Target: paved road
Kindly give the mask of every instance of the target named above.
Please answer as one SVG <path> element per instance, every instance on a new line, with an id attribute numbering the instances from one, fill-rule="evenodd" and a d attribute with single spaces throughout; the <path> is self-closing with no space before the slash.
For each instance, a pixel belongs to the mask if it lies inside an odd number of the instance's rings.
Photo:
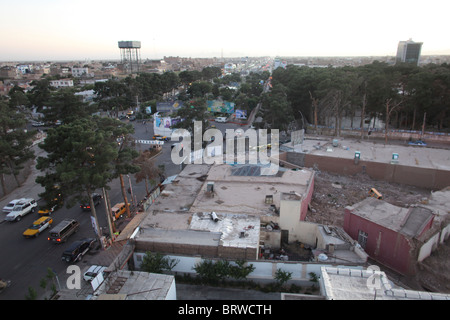
<path id="1" fill-rule="evenodd" d="M 86 237 L 95 237 L 90 218 L 90 212 L 84 212 L 77 206 L 69 209 L 64 207 L 58 210 L 53 214 L 54 220 L 54 225 L 66 218 L 73 218 L 79 221 L 81 226 L 79 231 L 69 239 L 68 243 L 57 245 L 48 242 L 47 237 L 49 230 L 45 230 L 37 239 L 24 239 L 21 233 L 38 218 L 36 213 L 27 215 L 20 221 L 15 223 L 3 222 L 3 215 L 0 219 L 0 278 L 8 279 L 12 281 L 11 287 L 0 294 L 0 300 L 23 300 L 28 293 L 28 287 L 32 288 L 42 295 L 45 291 L 40 288 L 40 281 L 46 277 L 48 267 L 58 275 L 59 283 L 64 289 L 67 277 L 71 274 L 67 274 L 67 264 L 61 260 L 62 253 L 71 242 Z M 43 188 L 34 182 L 36 175 L 40 174 L 34 167 L 32 173 L 20 188 L 18 188 L 0 200 L 1 208 L 11 200 L 22 197 L 30 197 L 38 199 L 38 194 L 42 192 Z M 171 159 L 171 148 L 172 142 L 168 142 L 163 145 L 163 152 L 155 158 L 156 165 L 164 164 L 166 177 L 178 174 L 181 170 L 180 165 L 175 165 Z M 144 123 L 136 121 L 132 122 L 135 129 L 134 139 L 151 140 L 153 133 L 153 126 L 151 122 Z M 127 188 L 131 185 L 134 197 L 137 202 L 143 199 L 146 194 L 145 182 L 137 183 L 131 174 L 129 177 L 125 177 L 125 184 Z M 112 205 L 123 201 L 119 179 L 110 182 L 111 189 L 109 193 Z M 102 202 L 97 208 L 97 215 L 100 225 L 106 235 L 107 231 L 106 213 Z M 225 133 L 226 128 L 238 129 L 239 125 L 231 123 L 214 123 L 218 129 Z M 95 253 L 87 256 L 78 264 L 86 270 L 91 260 L 95 261 Z M 117 222 L 120 230 L 127 224 L 127 219 Z M 136 149 L 142 151 L 150 146 L 142 145 L 137 144 Z M 43 151 L 36 146 L 36 156 L 43 156 Z M 112 252 L 107 258 L 113 259 Z M 214 293 L 214 289 L 208 296 Z M 200 295 L 197 299 L 203 299 Z"/>
<path id="2" fill-rule="evenodd" d="M 39 217 L 36 213 L 30 213 L 18 222 L 4 222 L 4 213 L 0 218 L 0 278 L 12 280 L 12 285 L 0 294 L 0 300 L 23 300 L 28 293 L 28 288 L 31 287 L 39 293 L 44 291 L 40 288 L 41 279 L 45 278 L 48 267 L 58 275 L 60 284 L 64 287 L 68 275 L 66 271 L 68 265 L 61 260 L 62 253 L 71 242 L 86 237 L 95 237 L 90 218 L 90 212 L 83 212 L 78 206 L 68 209 L 64 207 L 56 211 L 53 215 L 55 225 L 66 218 L 73 218 L 79 221 L 81 226 L 78 232 L 69 239 L 67 243 L 56 245 L 47 240 L 48 230 L 44 231 L 38 238 L 26 239 L 21 235 L 30 224 Z M 22 197 L 29 197 L 39 199 L 38 194 L 44 190 L 40 185 L 35 183 L 35 178 L 40 172 L 33 168 L 32 173 L 20 188 L 18 188 L 0 200 L 0 209 L 11 200 Z M 170 161 L 170 143 L 163 146 L 163 153 L 156 160 L 156 164 L 165 164 L 166 176 L 178 173 L 180 168 Z M 137 202 L 142 200 L 146 194 L 145 183 L 136 183 L 133 174 L 125 178 L 125 185 L 129 188 L 130 182 Z M 141 122 L 132 122 L 136 129 L 134 135 L 136 139 L 151 139 L 153 133 L 152 124 L 148 123 L 144 126 Z M 123 200 L 118 178 L 110 183 L 111 189 L 109 193 L 112 205 Z M 102 202 L 97 208 L 97 216 L 101 227 L 107 233 L 106 213 Z M 127 219 L 116 222 L 120 229 L 126 225 Z M 43 156 L 43 151 L 36 146 L 36 156 Z M 143 145 L 136 148 L 143 150 Z M 81 261 L 80 266 L 87 266 Z M 126 195 L 130 198 L 130 194 Z"/>

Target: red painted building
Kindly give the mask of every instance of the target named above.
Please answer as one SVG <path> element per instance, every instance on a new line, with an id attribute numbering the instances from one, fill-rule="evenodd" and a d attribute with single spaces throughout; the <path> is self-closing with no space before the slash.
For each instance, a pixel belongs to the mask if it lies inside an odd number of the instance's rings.
<path id="1" fill-rule="evenodd" d="M 370 257 L 380 263 L 404 275 L 413 275 L 415 272 L 415 266 L 418 260 L 419 251 L 421 247 L 426 240 L 423 236 L 432 226 L 434 215 L 431 210 L 423 207 L 403 208 L 392 205 L 384 201 L 373 198 L 368 198 L 358 203 L 345 209 L 344 229 L 353 239 L 358 241 L 361 246 Z"/>

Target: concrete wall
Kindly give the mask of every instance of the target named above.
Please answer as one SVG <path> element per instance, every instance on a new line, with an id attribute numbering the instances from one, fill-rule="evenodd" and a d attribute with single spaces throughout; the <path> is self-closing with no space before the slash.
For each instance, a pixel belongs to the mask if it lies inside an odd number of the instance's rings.
<path id="1" fill-rule="evenodd" d="M 299 262 L 273 261 L 257 261 L 247 260 L 247 263 L 253 265 L 256 269 L 246 278 L 250 280 L 273 280 L 277 269 L 280 269 L 286 272 L 292 272 L 291 281 L 298 281 L 309 282 L 310 278 L 309 273 L 314 273 L 319 276 L 321 273 L 321 266 L 331 266 L 331 264 L 316 263 L 308 262 L 303 263 Z M 175 255 L 168 255 L 167 258 L 178 260 L 178 264 L 172 269 L 172 272 L 182 274 L 195 274 L 194 267 L 197 263 L 201 263 L 202 259 L 198 257 L 194 257 Z M 144 255 L 146 253 L 139 252 L 135 252 L 133 258 L 136 269 L 139 269 Z M 363 266 L 345 266 L 346 268 L 355 269 L 363 269 Z"/>
<path id="2" fill-rule="evenodd" d="M 260 240 L 264 242 L 264 246 L 269 247 L 272 249 L 280 249 L 281 247 L 281 230 L 275 230 L 267 231 L 266 232 L 264 228 L 260 230 Z"/>
<path id="3" fill-rule="evenodd" d="M 189 244 L 179 244 L 162 242 L 146 241 L 135 241 L 136 250 L 146 252 L 144 251 L 159 252 L 169 254 L 192 255 L 196 255 L 210 257 L 218 257 L 218 246 L 191 245 Z"/>
<path id="4" fill-rule="evenodd" d="M 365 173 L 373 179 L 414 186 L 432 189 L 442 189 L 450 185 L 450 171 L 429 168 L 425 168 L 386 163 L 382 163 L 369 161 L 364 161 L 360 160 L 358 164 L 355 164 L 353 159 L 346 159 L 334 157 L 321 156 L 309 154 L 303 154 L 291 152 L 287 152 L 286 159 L 294 159 L 296 154 L 298 158 L 296 164 L 306 167 L 325 171 L 338 174 L 349 175 L 353 175 L 359 173 Z"/>
<path id="5" fill-rule="evenodd" d="M 431 237 L 420 247 L 417 259 L 420 262 L 429 257 L 434 250 L 438 248 L 438 246 L 443 244 L 449 237 L 450 233 L 450 224 L 449 224 Z"/>
<path id="6" fill-rule="evenodd" d="M 314 173 L 313 171 L 312 176 L 310 181 L 307 185 L 307 189 L 304 197 L 302 200 L 300 216 L 300 220 L 303 221 L 305 220 L 308 210 L 308 208 L 312 198 L 314 189 Z"/>
<path id="7" fill-rule="evenodd" d="M 298 236 L 300 232 L 298 229 L 298 225 L 300 221 L 301 200 L 280 200 L 280 229 L 289 231 L 289 242 L 293 241 L 298 240 Z"/>
<path id="8" fill-rule="evenodd" d="M 432 251 L 433 251 L 437 248 L 439 241 L 439 233 L 437 233 L 433 236 L 426 242 L 420 248 L 417 260 L 419 262 L 421 262 L 426 258 L 430 256 Z"/>
<path id="9" fill-rule="evenodd" d="M 169 289 L 167 294 L 165 298 L 165 300 L 177 300 L 176 291 L 175 278 L 174 278 Z"/>
<path id="10" fill-rule="evenodd" d="M 390 130 L 388 133 L 388 140 L 397 140 L 410 141 L 421 140 L 439 142 L 446 143 L 450 143 L 450 133 L 428 132 L 424 132 L 423 137 L 420 131 L 394 130 Z M 359 128 L 354 130 L 348 129 L 341 129 L 340 136 L 344 137 L 359 138 L 361 137 L 361 132 Z M 330 136 L 334 136 L 335 132 L 335 128 L 317 128 L 317 134 L 321 135 Z M 370 139 L 374 139 L 385 140 L 385 135 L 384 130 L 377 130 L 371 132 Z M 316 132 L 314 126 L 308 126 L 308 134 L 315 134 Z M 364 139 L 368 139 L 367 128 L 365 128 Z M 359 121 L 355 122 L 359 124 Z"/>
<path id="11" fill-rule="evenodd" d="M 305 237 L 303 228 L 304 228 L 300 222 L 305 220 L 308 211 L 308 207 L 311 201 L 314 189 L 314 173 L 313 173 L 304 196 L 299 200 L 280 200 L 280 216 L 279 223 L 281 229 L 289 231 L 289 242 L 295 241 L 297 240 L 306 243 L 311 243 L 301 240 L 301 239 Z"/>
<path id="12" fill-rule="evenodd" d="M 450 234 L 450 224 L 448 225 L 444 228 L 442 229 L 440 237 L 440 244 L 443 244 L 445 240 L 446 241 L 449 238 Z"/>
<path id="13" fill-rule="evenodd" d="M 246 260 L 258 258 L 258 248 L 248 248 L 228 247 L 220 245 L 216 246 L 196 245 L 164 242 L 146 241 L 136 241 L 136 250 L 143 252 L 149 251 L 152 252 L 160 252 L 166 254 L 170 254 L 187 255 L 207 257 L 213 258 L 218 257 L 226 259 L 242 259 Z"/>

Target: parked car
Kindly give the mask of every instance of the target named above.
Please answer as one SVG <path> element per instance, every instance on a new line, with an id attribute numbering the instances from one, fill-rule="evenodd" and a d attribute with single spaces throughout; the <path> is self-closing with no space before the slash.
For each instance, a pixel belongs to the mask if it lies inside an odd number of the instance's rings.
<path id="1" fill-rule="evenodd" d="M 215 117 L 215 122 L 217 122 L 226 123 L 227 121 L 227 117 L 217 117 L 216 119 Z"/>
<path id="2" fill-rule="evenodd" d="M 45 126 L 45 123 L 41 121 L 32 121 L 31 123 L 33 127 L 38 127 Z"/>
<path id="3" fill-rule="evenodd" d="M 166 141 L 170 140 L 171 139 L 166 136 L 164 136 L 157 134 L 156 133 L 153 137 L 153 140 Z"/>
<path id="4" fill-rule="evenodd" d="M 103 273 L 106 268 L 105 266 L 92 265 L 84 274 L 83 277 L 84 280 L 88 282 L 92 281 L 98 274 Z"/>
<path id="5" fill-rule="evenodd" d="M 5 206 L 3 207 L 2 211 L 7 214 L 11 212 L 16 203 L 17 203 L 22 200 L 25 200 L 25 198 L 21 198 L 19 199 L 15 199 L 11 201 Z"/>
<path id="6" fill-rule="evenodd" d="M 101 195 L 97 193 L 93 193 L 92 195 L 93 203 L 94 201 L 94 206 L 96 206 L 100 204 L 102 197 Z M 80 208 L 84 211 L 90 211 L 91 207 L 90 206 L 90 202 L 80 203 Z"/>
<path id="7" fill-rule="evenodd" d="M 31 198 L 26 198 L 28 199 L 23 199 L 15 204 L 15 205 L 12 210 L 5 218 L 5 220 L 10 221 L 20 221 L 22 217 L 31 212 L 34 212 L 37 206 L 37 201 Z"/>
<path id="8" fill-rule="evenodd" d="M 58 205 L 54 204 L 56 205 L 50 206 L 52 207 L 44 206 L 39 209 L 38 214 L 41 216 L 50 216 L 58 207 Z"/>
<path id="9" fill-rule="evenodd" d="M 114 205 L 111 210 L 112 210 L 113 218 L 115 219 L 119 219 L 126 211 L 126 207 L 124 202 L 122 202 Z"/>
<path id="10" fill-rule="evenodd" d="M 95 238 L 87 238 L 73 242 L 63 253 L 62 256 L 62 260 L 67 262 L 67 263 L 80 261 L 85 254 L 91 249 L 93 248 L 96 240 Z"/>
<path id="11" fill-rule="evenodd" d="M 53 219 L 47 216 L 45 216 L 40 218 L 33 222 L 33 223 L 23 234 L 23 236 L 27 238 L 36 237 L 43 231 L 52 225 L 53 221 Z"/>
<path id="12" fill-rule="evenodd" d="M 409 145 L 426 146 L 428 145 L 423 141 L 421 140 L 416 140 L 418 141 L 411 141 L 410 140 Z"/>

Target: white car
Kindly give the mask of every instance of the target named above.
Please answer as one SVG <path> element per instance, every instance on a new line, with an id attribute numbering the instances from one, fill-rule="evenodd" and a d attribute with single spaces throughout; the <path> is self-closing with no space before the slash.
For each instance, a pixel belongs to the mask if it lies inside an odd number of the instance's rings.
<path id="1" fill-rule="evenodd" d="M 5 206 L 3 207 L 2 211 L 7 214 L 11 212 L 16 203 L 22 200 L 25 200 L 25 198 L 20 198 L 22 199 L 15 199 L 11 201 Z"/>
<path id="2" fill-rule="evenodd" d="M 37 201 L 31 198 L 26 198 L 28 199 L 21 199 L 21 201 L 17 202 L 10 213 L 5 217 L 5 220 L 10 221 L 19 221 L 22 217 L 31 212 L 34 212 L 37 206 Z"/>
<path id="3" fill-rule="evenodd" d="M 38 127 L 45 126 L 45 123 L 40 121 L 33 121 L 31 122 L 33 127 Z"/>
<path id="4" fill-rule="evenodd" d="M 216 119 L 215 117 L 215 122 L 219 122 L 226 123 L 227 121 L 227 117 L 217 117 Z"/>
<path id="5" fill-rule="evenodd" d="M 92 265 L 84 274 L 83 277 L 84 280 L 88 282 L 92 281 L 98 274 L 103 273 L 106 268 L 105 266 Z"/>

